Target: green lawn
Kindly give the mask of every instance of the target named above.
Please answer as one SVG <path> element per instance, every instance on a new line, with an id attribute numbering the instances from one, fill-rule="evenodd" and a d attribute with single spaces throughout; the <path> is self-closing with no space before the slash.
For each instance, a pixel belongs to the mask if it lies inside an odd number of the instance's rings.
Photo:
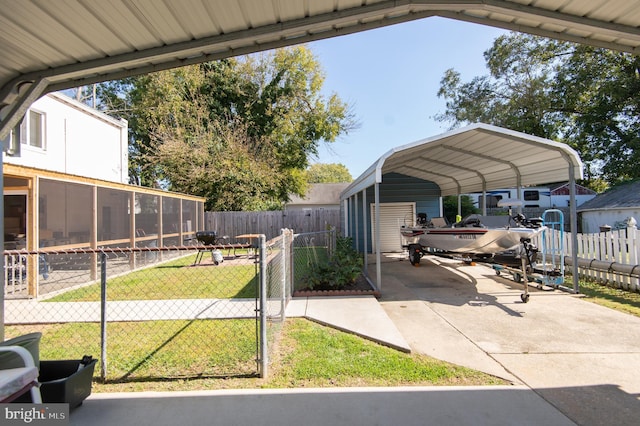
<path id="1" fill-rule="evenodd" d="M 640 317 L 640 293 L 628 291 L 606 286 L 595 282 L 580 281 L 580 292 L 586 296 L 585 300 Z"/>
<path id="2" fill-rule="evenodd" d="M 161 321 L 141 323 L 111 323 L 109 330 L 109 381 L 105 383 L 94 382 L 94 392 L 185 390 L 237 388 L 279 388 L 423 385 L 499 385 L 507 382 L 492 376 L 417 354 L 406 354 L 361 338 L 303 319 L 288 319 L 283 326 L 279 338 L 270 351 L 269 377 L 265 380 L 255 376 L 255 327 L 251 321 L 241 319 L 230 325 L 222 321 Z M 76 359 L 83 354 L 99 355 L 98 324 L 65 324 L 36 327 L 44 333 L 41 345 L 41 359 Z M 34 331 L 24 326 L 8 326 L 6 332 L 11 336 Z M 232 337 L 234 345 L 216 343 Z M 237 371 L 232 375 L 225 375 L 225 371 Z M 137 345 L 130 345 L 133 338 Z M 100 371 L 96 366 L 96 377 Z"/>
<path id="3" fill-rule="evenodd" d="M 107 284 L 107 290 L 108 300 L 148 300 L 171 299 L 204 298 L 249 298 L 256 297 L 257 285 L 256 265 L 202 265 L 192 266 L 195 255 L 174 260 L 157 266 L 132 272 L 116 278 L 108 279 Z M 54 302 L 100 301 L 100 284 L 94 284 L 89 286 L 67 292 L 46 301 Z"/>
<path id="4" fill-rule="evenodd" d="M 163 381 L 174 378 L 203 376 L 223 376 L 247 374 L 254 374 L 256 370 L 256 321 L 249 319 L 222 320 L 190 320 L 127 322 L 112 322 L 107 325 L 108 381 Z M 85 354 L 100 358 L 100 327 L 98 323 L 67 323 L 32 326 L 6 326 L 5 334 L 11 337 L 35 331 L 41 332 L 40 359 L 48 360 L 61 359 L 79 359 Z M 95 375 L 99 376 L 99 367 L 96 367 Z"/>
<path id="5" fill-rule="evenodd" d="M 376 386 L 429 385 L 486 385 L 507 384 L 503 380 L 480 372 L 434 359 L 424 355 L 404 353 L 343 332 L 302 319 L 288 319 L 277 352 L 272 361 L 272 377 L 263 383 L 262 387 L 278 387 Z"/>

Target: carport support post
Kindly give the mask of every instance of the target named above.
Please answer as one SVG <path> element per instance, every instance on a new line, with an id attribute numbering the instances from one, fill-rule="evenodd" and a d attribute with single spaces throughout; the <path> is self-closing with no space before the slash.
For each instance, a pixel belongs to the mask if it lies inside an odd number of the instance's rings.
<path id="1" fill-rule="evenodd" d="M 362 191 L 362 212 L 363 234 L 363 247 L 364 263 L 364 267 L 365 275 L 367 274 L 368 266 L 368 251 L 367 236 L 368 238 L 367 229 L 367 204 L 366 189 Z"/>
<path id="2" fill-rule="evenodd" d="M 487 210 L 486 212 L 487 206 L 486 208 L 487 202 L 487 196 L 486 187 L 486 183 L 483 184 L 482 199 L 482 215 L 485 216 L 487 215 Z"/>
<path id="3" fill-rule="evenodd" d="M 267 323 L 266 319 L 267 315 L 266 290 L 266 269 L 267 262 L 266 239 L 266 235 L 262 234 L 258 237 L 259 245 L 259 300 L 259 305 L 260 341 L 259 347 L 260 353 L 260 361 L 259 366 L 261 378 L 266 378 L 268 374 L 267 343 Z"/>
<path id="4" fill-rule="evenodd" d="M 577 248 L 578 244 L 577 233 L 577 214 L 576 197 L 575 168 L 572 162 L 569 162 L 569 178 L 570 200 L 571 241 L 572 249 L 572 270 L 573 288 L 575 294 L 580 292 L 579 286 L 578 265 L 578 257 Z"/>
<path id="5" fill-rule="evenodd" d="M 374 187 L 375 216 L 375 230 L 376 252 L 376 282 L 377 290 L 380 291 L 382 290 L 381 285 L 381 264 L 380 223 L 380 196 L 379 183 L 375 182 Z"/>

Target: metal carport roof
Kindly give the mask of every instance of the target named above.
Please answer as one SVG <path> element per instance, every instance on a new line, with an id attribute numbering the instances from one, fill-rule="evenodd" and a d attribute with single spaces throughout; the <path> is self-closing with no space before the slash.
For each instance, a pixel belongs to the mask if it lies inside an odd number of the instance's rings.
<path id="1" fill-rule="evenodd" d="M 382 156 L 360 176 L 342 193 L 341 198 L 347 198 L 377 183 L 382 183 L 384 174 L 393 172 L 433 182 L 440 187 L 442 195 L 455 195 L 499 188 L 526 186 L 568 181 L 582 178 L 583 166 L 578 153 L 567 145 L 538 137 L 486 124 L 478 123 L 439 135 L 394 148 Z"/>
<path id="2" fill-rule="evenodd" d="M 475 0 L 453 1 L 419 0 L 81 0 L 0 0 L 0 138 L 16 124 L 31 102 L 47 92 L 233 56 L 332 37 L 427 17 L 438 16 L 634 53 L 640 52 L 640 0 Z"/>

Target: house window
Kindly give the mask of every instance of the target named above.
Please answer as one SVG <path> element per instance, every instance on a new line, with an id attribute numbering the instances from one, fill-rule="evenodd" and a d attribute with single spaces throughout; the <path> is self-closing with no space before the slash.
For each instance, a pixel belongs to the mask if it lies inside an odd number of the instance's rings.
<path id="1" fill-rule="evenodd" d="M 44 114 L 31 110 L 29 113 L 29 145 L 35 147 L 39 148 L 44 149 Z"/>
<path id="2" fill-rule="evenodd" d="M 28 114 L 28 126 L 27 124 L 28 133 L 25 138 L 21 137 L 21 141 L 22 143 L 36 148 L 45 149 L 44 136 L 44 123 L 45 115 L 37 111 L 30 110 Z"/>
<path id="3" fill-rule="evenodd" d="M 30 109 L 20 124 L 10 131 L 9 135 L 5 138 L 2 141 L 4 151 L 9 155 L 20 156 L 20 145 L 24 145 L 45 150 L 45 114 Z"/>

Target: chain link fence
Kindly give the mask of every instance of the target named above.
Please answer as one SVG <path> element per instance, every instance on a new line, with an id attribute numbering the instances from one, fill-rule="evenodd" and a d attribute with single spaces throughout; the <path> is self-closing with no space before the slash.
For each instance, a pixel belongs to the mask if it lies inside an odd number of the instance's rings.
<path id="1" fill-rule="evenodd" d="M 282 324 L 291 286 L 291 230 L 266 243 L 264 236 L 247 235 L 247 244 L 172 247 L 102 248 L 98 250 L 40 251 L 4 251 L 5 301 L 4 311 L 5 339 L 36 331 L 41 332 L 40 359 L 79 359 L 86 354 L 99 358 L 101 367 L 95 374 L 110 382 L 157 380 L 172 378 L 265 376 L 267 372 L 267 346 L 275 339 Z"/>

